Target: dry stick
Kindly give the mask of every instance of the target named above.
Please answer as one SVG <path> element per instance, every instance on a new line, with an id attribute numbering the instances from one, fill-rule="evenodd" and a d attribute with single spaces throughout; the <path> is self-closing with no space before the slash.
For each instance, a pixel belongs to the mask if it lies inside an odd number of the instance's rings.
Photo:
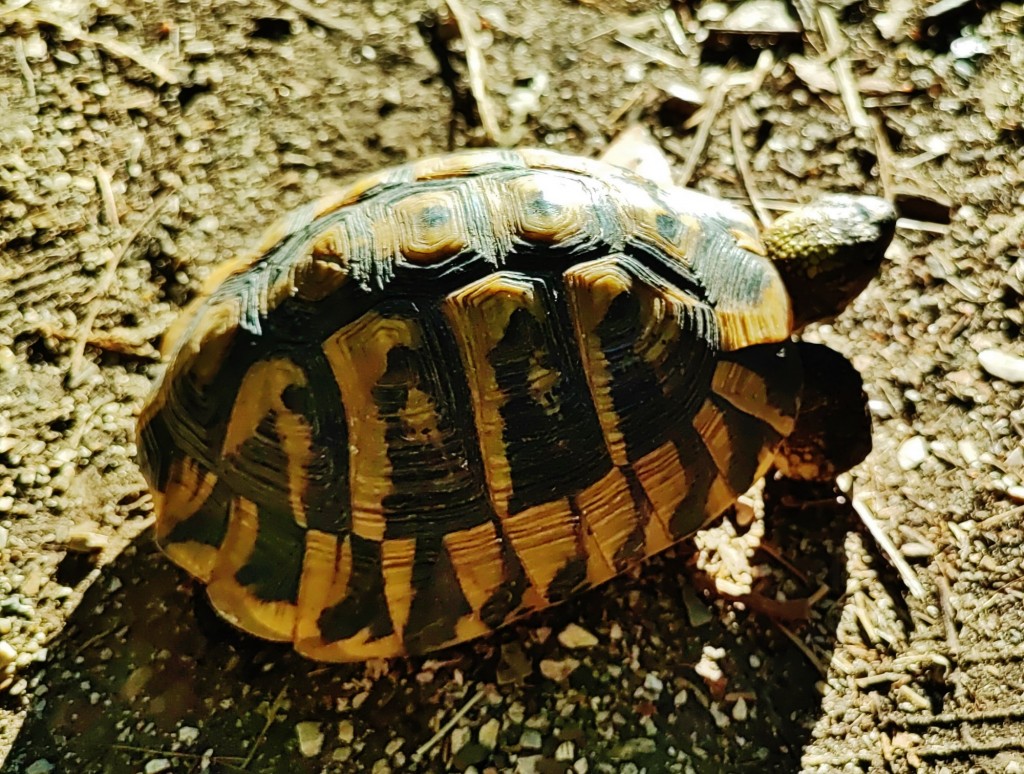
<path id="1" fill-rule="evenodd" d="M 818 6 L 818 14 L 827 47 L 828 56 L 832 59 L 832 68 L 845 109 L 852 124 L 859 129 L 871 129 L 871 123 L 863 105 L 850 64 L 844 55 L 846 44 L 834 13 L 830 7 Z"/>
<path id="2" fill-rule="evenodd" d="M 686 162 L 677 178 L 677 184 L 681 187 L 686 187 L 699 162 L 708 141 L 714 122 L 724 103 L 726 95 L 730 87 L 729 75 L 724 75 L 721 81 L 715 86 L 703 111 L 704 117 L 695 136 L 693 145 L 687 158 Z"/>
<path id="3" fill-rule="evenodd" d="M 431 738 L 417 749 L 411 756 L 412 761 L 418 763 L 426 753 L 450 732 L 462 717 L 466 715 L 472 707 L 476 705 L 485 695 L 484 691 L 479 691 L 443 725 L 439 729 Z"/>
<path id="4" fill-rule="evenodd" d="M 464 42 L 470 89 L 477 106 L 483 127 L 494 143 L 500 146 L 511 146 L 518 140 L 518 133 L 510 133 L 502 129 L 497 119 L 495 111 L 486 87 L 486 64 L 483 56 L 478 34 L 479 19 L 459 0 L 444 0 L 458 28 Z"/>
<path id="5" fill-rule="evenodd" d="M 107 223 L 114 228 L 120 228 L 120 222 L 116 204 L 116 199 L 113 192 L 111 179 L 110 175 L 105 168 L 97 164 L 94 169 L 94 173 L 100 190 L 105 212 Z"/>
<path id="6" fill-rule="evenodd" d="M 661 17 L 665 28 L 677 49 L 683 57 L 692 55 L 692 47 L 689 40 L 687 39 L 685 30 L 679 20 L 678 16 L 674 10 L 668 9 L 663 12 Z"/>
<path id="7" fill-rule="evenodd" d="M 684 59 L 673 53 L 626 34 L 615 35 L 615 41 L 643 55 L 651 60 L 659 62 L 669 67 L 684 70 L 690 69 L 689 63 Z"/>
<path id="8" fill-rule="evenodd" d="M 731 116 L 731 136 L 736 166 L 751 205 L 755 211 L 763 227 L 771 226 L 773 220 L 756 188 L 749 162 L 749 156 L 743 141 L 742 130 L 738 110 L 734 109 Z"/>
<path id="9" fill-rule="evenodd" d="M 878 163 L 879 175 L 883 193 L 886 199 L 892 201 L 894 196 L 893 178 L 894 156 L 891 146 L 886 135 L 881 116 L 875 115 L 872 118 L 872 125 L 874 130 Z"/>
<path id="10" fill-rule="evenodd" d="M 290 7 L 301 15 L 306 17 L 322 27 L 334 31 L 345 32 L 346 28 L 343 21 L 333 16 L 322 9 L 302 0 L 281 0 L 284 4 Z"/>
<path id="11" fill-rule="evenodd" d="M 787 637 L 792 641 L 824 678 L 828 673 L 828 669 L 806 643 L 803 642 L 798 636 L 785 626 L 775 621 L 775 626 Z"/>
<path id="12" fill-rule="evenodd" d="M 266 720 L 263 727 L 254 741 L 253 744 L 244 760 L 241 764 L 241 769 L 246 770 L 254 758 L 256 753 L 266 736 L 272 723 L 276 720 L 277 714 L 283 705 L 287 690 L 287 687 L 283 687 L 276 696 L 268 710 Z"/>
<path id="13" fill-rule="evenodd" d="M 115 38 L 87 33 L 76 25 L 50 15 L 28 12 L 19 14 L 15 18 L 30 27 L 42 23 L 60 30 L 61 34 L 80 42 L 94 45 L 104 50 L 112 56 L 128 59 L 145 68 L 163 82 L 176 85 L 180 80 L 177 75 L 154 58 L 135 46 L 123 42 Z"/>
<path id="14" fill-rule="evenodd" d="M 824 47 L 820 31 L 815 17 L 814 10 L 808 0 L 793 0 L 793 4 L 804 28 L 806 40 L 819 55 L 824 51 Z"/>
<path id="15" fill-rule="evenodd" d="M 91 303 L 105 295 L 110 288 L 119 265 L 129 249 L 142 232 L 157 216 L 162 209 L 170 194 L 170 190 L 164 190 L 151 205 L 150 211 L 108 261 L 103 274 L 92 292 L 82 299 L 82 303 L 91 304 L 85 320 L 78 333 L 72 353 L 68 374 L 69 386 L 73 387 L 79 384 L 82 361 L 87 343 L 91 336 L 92 329 L 99 312 L 99 304 Z"/>
<path id="16" fill-rule="evenodd" d="M 926 596 L 925 589 L 906 560 L 889 537 L 878 523 L 869 507 L 864 500 L 864 495 L 856 495 L 852 498 L 851 505 L 876 542 L 882 549 L 896 568 L 899 574 L 913 596 L 920 599 Z"/>
<path id="17" fill-rule="evenodd" d="M 37 95 L 35 87 L 34 76 L 33 72 L 27 60 L 24 47 L 24 43 L 21 37 L 14 37 L 14 48 L 16 60 L 24 78 L 26 86 L 27 96 L 34 101 Z"/>

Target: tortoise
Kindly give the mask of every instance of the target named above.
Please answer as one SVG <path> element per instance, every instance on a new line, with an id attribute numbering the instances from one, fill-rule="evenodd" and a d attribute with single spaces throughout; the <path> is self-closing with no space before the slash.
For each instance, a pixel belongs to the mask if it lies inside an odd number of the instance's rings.
<path id="1" fill-rule="evenodd" d="M 168 364 L 139 419 L 139 462 L 153 492 L 157 541 L 172 560 L 204 583 L 213 609 L 240 629 L 269 640 L 290 641 L 301 655 L 324 662 L 417 655 L 479 636 L 618 575 L 712 522 L 774 465 L 797 478 L 819 478 L 860 461 L 828 462 L 822 453 L 820 412 L 809 431 L 801 433 L 802 357 L 793 334 L 806 324 L 838 313 L 875 275 L 894 230 L 895 212 L 884 199 L 835 194 L 779 218 L 763 237 L 746 211 L 695 191 L 663 188 L 609 163 L 539 149 L 465 151 L 432 157 L 373 173 L 291 214 L 271 228 L 252 255 L 224 264 L 169 331 L 163 344 Z M 829 365 L 816 374 L 824 406 L 837 378 Z M 829 421 L 843 436 L 844 412 Z"/>

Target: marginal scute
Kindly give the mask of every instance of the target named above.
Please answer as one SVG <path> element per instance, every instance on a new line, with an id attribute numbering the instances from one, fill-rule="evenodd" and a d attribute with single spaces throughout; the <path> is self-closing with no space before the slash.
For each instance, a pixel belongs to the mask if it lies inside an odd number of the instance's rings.
<path id="1" fill-rule="evenodd" d="M 238 581 L 235 574 L 250 561 L 262 526 L 257 504 L 240 497 L 233 500 L 228 530 L 207 584 L 207 593 L 214 608 L 229 621 L 248 632 L 272 641 L 292 641 L 295 626 L 297 607 L 293 602 L 281 600 L 264 600 Z"/>

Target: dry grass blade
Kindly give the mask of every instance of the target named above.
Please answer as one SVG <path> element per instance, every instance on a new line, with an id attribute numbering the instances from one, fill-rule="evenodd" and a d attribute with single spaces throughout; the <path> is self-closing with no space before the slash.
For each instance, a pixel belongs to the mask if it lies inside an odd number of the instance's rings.
<path id="1" fill-rule="evenodd" d="M 692 177 L 702 156 L 717 116 L 724 104 L 726 96 L 731 85 L 729 77 L 725 76 L 715 87 L 711 93 L 708 102 L 702 110 L 702 120 L 685 163 L 677 178 L 677 184 L 682 187 L 686 186 Z"/>
<path id="2" fill-rule="evenodd" d="M 486 86 L 486 65 L 478 33 L 479 29 L 479 18 L 459 0 L 444 0 L 458 28 L 464 44 L 470 89 L 477 106 L 483 128 L 493 142 L 500 146 L 512 146 L 518 141 L 520 132 L 508 132 L 501 128 L 492 102 Z"/>
<path id="3" fill-rule="evenodd" d="M 326 29 L 334 31 L 345 32 L 346 28 L 343 21 L 323 10 L 303 0 L 282 0 L 282 2 L 300 14 Z"/>
<path id="4" fill-rule="evenodd" d="M 85 347 L 92 337 L 92 330 L 99 312 L 99 304 L 93 302 L 103 297 L 111 287 L 118 268 L 122 260 L 141 233 L 153 222 L 166 203 L 171 192 L 165 190 L 155 200 L 146 216 L 124 241 L 121 246 L 110 258 L 93 292 L 82 300 L 82 304 L 90 304 L 88 312 L 76 336 L 68 371 L 68 383 L 72 388 L 80 383 L 82 365 Z"/>
<path id="5" fill-rule="evenodd" d="M 414 763 L 418 763 L 423 757 L 428 752 L 453 729 L 460 719 L 466 715 L 472 707 L 485 697 L 484 691 L 479 691 L 460 708 L 447 722 L 443 724 L 433 736 L 413 753 L 411 757 Z"/>
<path id="6" fill-rule="evenodd" d="M 870 129 L 872 125 L 864 106 L 849 61 L 844 54 L 846 43 L 833 10 L 824 6 L 818 6 L 818 15 L 826 44 L 827 52 L 832 61 L 832 68 L 844 106 L 852 125 L 858 129 Z"/>
<path id="7" fill-rule="evenodd" d="M 864 500 L 864 495 L 857 495 L 852 498 L 851 505 L 874 539 L 895 567 L 911 594 L 917 598 L 925 598 L 926 591 L 909 564 L 889 537 L 878 523 L 869 507 Z"/>
<path id="8" fill-rule="evenodd" d="M 749 160 L 749 155 L 743 141 L 741 118 L 738 110 L 734 110 L 731 117 L 731 137 L 736 166 L 751 205 L 763 227 L 769 227 L 773 221 L 772 217 L 765 206 L 754 182 Z"/>

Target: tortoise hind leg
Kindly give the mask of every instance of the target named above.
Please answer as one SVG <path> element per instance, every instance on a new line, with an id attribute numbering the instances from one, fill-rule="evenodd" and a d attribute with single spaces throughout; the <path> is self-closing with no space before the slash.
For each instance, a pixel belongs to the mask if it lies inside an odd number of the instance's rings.
<path id="1" fill-rule="evenodd" d="M 824 345 L 798 341 L 797 346 L 804 373 L 800 405 L 795 427 L 776 452 L 775 467 L 786 478 L 810 481 L 829 481 L 863 461 L 871 449 L 871 422 L 861 377 L 845 357 Z"/>

